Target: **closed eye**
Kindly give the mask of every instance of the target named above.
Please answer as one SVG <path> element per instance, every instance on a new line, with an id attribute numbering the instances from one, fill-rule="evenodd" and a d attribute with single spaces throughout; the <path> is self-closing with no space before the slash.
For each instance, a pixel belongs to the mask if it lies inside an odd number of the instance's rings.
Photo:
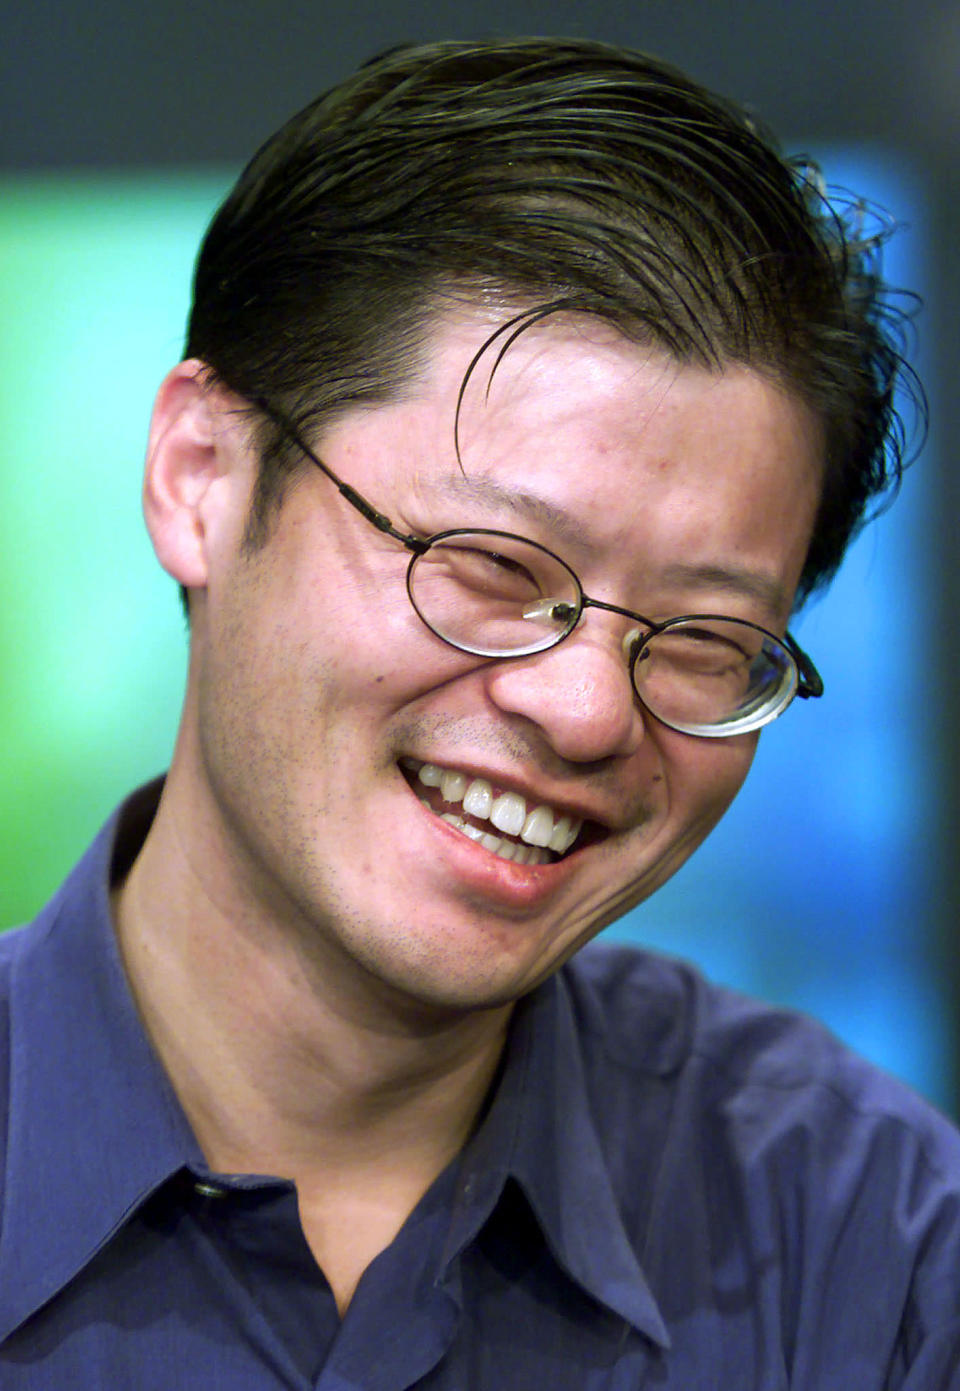
<path id="1" fill-rule="evenodd" d="M 523 563 L 507 555 L 484 548 L 445 545 L 442 550 L 449 572 L 449 577 L 462 586 L 495 598 L 515 600 L 519 603 L 529 602 L 531 598 L 537 598 L 542 592 L 535 577 Z"/>

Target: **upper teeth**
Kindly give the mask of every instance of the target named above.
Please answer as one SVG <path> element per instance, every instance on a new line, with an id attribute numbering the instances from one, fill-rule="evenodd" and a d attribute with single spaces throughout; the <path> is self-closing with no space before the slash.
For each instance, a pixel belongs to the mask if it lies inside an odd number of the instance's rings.
<path id="1" fill-rule="evenodd" d="M 556 812 L 547 804 L 538 804 L 528 812 L 525 799 L 517 793 L 505 792 L 494 798 L 491 784 L 483 778 L 468 779 L 463 773 L 427 763 L 420 766 L 417 774 L 420 782 L 429 787 L 438 787 L 445 802 L 453 804 L 462 803 L 464 812 L 477 819 L 489 820 L 496 829 L 508 836 L 517 836 L 528 845 L 548 848 L 560 854 L 565 853 L 577 838 L 583 821 Z"/>

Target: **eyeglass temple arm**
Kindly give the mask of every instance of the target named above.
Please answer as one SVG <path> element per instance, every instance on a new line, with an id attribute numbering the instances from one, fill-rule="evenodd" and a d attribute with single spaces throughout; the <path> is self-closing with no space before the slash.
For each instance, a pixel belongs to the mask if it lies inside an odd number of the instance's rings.
<path id="1" fill-rule="evenodd" d="M 341 495 L 377 529 L 399 541 L 409 550 L 419 553 L 427 549 L 426 543 L 420 538 L 400 532 L 386 515 L 378 511 L 356 490 L 339 478 L 331 468 L 321 460 L 305 441 L 296 427 L 289 419 L 266 399 L 257 397 L 252 401 L 296 446 L 308 458 L 336 485 Z"/>
<path id="2" fill-rule="evenodd" d="M 797 696 L 804 699 L 821 697 L 824 692 L 823 680 L 810 659 L 802 649 L 787 635 L 791 653 L 797 665 L 799 676 L 797 691 Z"/>
<path id="3" fill-rule="evenodd" d="M 395 528 L 389 518 L 375 509 L 355 489 L 340 480 L 317 457 L 310 453 L 309 457 L 322 468 L 325 473 L 336 483 L 341 495 L 373 525 L 382 532 L 401 542 L 407 549 L 420 553 L 427 549 L 427 545 L 422 539 L 401 532 Z"/>

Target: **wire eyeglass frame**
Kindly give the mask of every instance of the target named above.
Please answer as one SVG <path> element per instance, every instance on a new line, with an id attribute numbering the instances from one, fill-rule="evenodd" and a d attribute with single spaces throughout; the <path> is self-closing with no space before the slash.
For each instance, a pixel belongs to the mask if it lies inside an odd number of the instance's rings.
<path id="1" fill-rule="evenodd" d="M 337 488 L 343 498 L 372 526 L 402 544 L 412 555 L 406 573 L 406 588 L 410 603 L 427 629 L 449 646 L 469 654 L 501 660 L 524 657 L 556 646 L 574 631 L 586 609 L 594 608 L 630 619 L 644 628 L 643 632 L 630 631 L 623 644 L 634 695 L 642 707 L 665 726 L 696 737 L 726 737 L 758 730 L 782 714 L 795 696 L 805 699 L 821 697 L 825 687 L 811 659 L 787 632 L 782 637 L 749 620 L 717 614 L 683 614 L 658 622 L 631 610 L 587 595 L 575 571 L 561 558 L 540 543 L 514 533 L 479 527 L 447 529 L 425 538 L 402 532 L 351 485 L 342 480 L 310 447 L 294 424 L 272 403 L 261 397 L 251 401 Z M 547 620 L 562 625 L 549 634 L 520 647 L 493 649 L 450 637 L 429 620 L 418 603 L 413 582 L 418 560 L 434 547 L 460 537 L 498 537 L 541 553 L 561 568 L 571 583 L 571 597 L 563 600 L 543 600 L 522 616 Z M 651 707 L 639 686 L 637 674 L 654 641 L 663 634 L 692 631 L 697 623 L 725 623 L 758 634 L 786 656 L 791 668 L 770 700 L 755 699 L 741 715 L 711 725 L 669 718 Z"/>

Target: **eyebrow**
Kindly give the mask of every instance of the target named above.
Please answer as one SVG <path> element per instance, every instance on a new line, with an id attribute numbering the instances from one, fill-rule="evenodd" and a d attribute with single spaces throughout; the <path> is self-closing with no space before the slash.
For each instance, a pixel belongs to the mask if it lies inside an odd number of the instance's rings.
<path id="1" fill-rule="evenodd" d="M 582 521 L 566 510 L 538 495 L 505 485 L 489 477 L 454 474 L 437 481 L 437 491 L 457 501 L 474 502 L 497 508 L 506 508 L 515 515 L 548 527 L 559 539 L 569 542 L 589 555 L 599 555 L 600 550 L 585 533 Z M 657 578 L 668 587 L 717 591 L 756 601 L 778 615 L 789 607 L 786 594 L 781 583 L 761 572 L 735 565 L 674 562 Z"/>
<path id="2" fill-rule="evenodd" d="M 583 549 L 596 554 L 599 549 L 585 536 L 582 522 L 568 511 L 540 496 L 515 488 L 506 486 L 488 477 L 455 474 L 446 476 L 436 483 L 436 490 L 455 500 L 485 504 L 492 508 L 505 508 L 519 517 L 547 526 L 562 540 L 576 543 Z"/>
<path id="3" fill-rule="evenodd" d="M 662 576 L 663 581 L 670 586 L 717 590 L 758 601 L 779 615 L 788 607 L 786 594 L 782 585 L 776 580 L 760 572 L 737 566 L 715 565 L 701 565 L 678 562 L 667 567 Z"/>

